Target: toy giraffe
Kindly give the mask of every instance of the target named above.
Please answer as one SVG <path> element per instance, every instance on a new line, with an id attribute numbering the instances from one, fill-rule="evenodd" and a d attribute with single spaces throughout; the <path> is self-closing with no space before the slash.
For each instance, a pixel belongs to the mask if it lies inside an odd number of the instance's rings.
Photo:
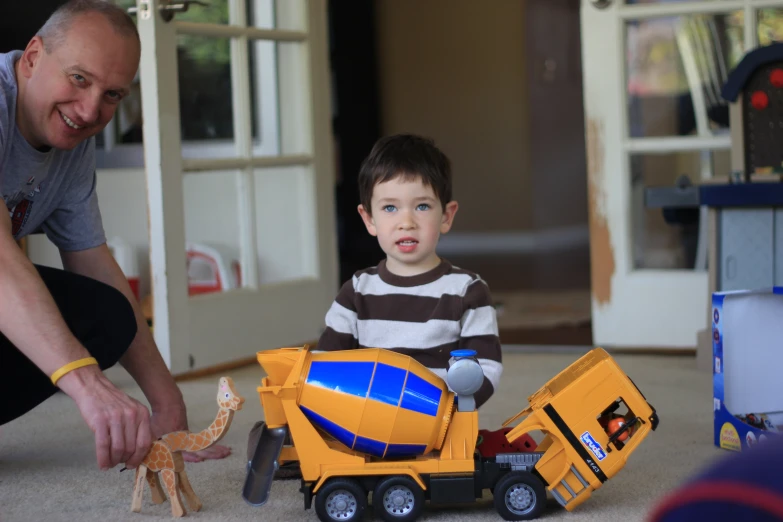
<path id="1" fill-rule="evenodd" d="M 221 377 L 217 397 L 219 410 L 214 422 L 206 429 L 200 432 L 178 431 L 167 434 L 154 442 L 146 457 L 136 470 L 131 510 L 136 513 L 141 511 L 144 486 L 143 479 L 148 482 L 153 503 L 159 504 L 165 501 L 165 494 L 156 474 L 160 473 L 171 500 L 173 517 L 182 517 L 185 513 L 180 492 L 186 497 L 192 511 L 199 511 L 202 505 L 187 479 L 181 451 L 198 451 L 207 448 L 221 440 L 227 432 L 233 419 L 234 412 L 241 409 L 245 399 L 235 391 L 233 380 L 229 377 Z"/>

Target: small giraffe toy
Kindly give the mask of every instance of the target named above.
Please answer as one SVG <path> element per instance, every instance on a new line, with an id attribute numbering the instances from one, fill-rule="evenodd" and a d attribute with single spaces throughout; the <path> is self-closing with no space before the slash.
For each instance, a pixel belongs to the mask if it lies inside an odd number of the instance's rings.
<path id="1" fill-rule="evenodd" d="M 240 411 L 245 399 L 236 392 L 233 381 L 230 377 L 220 377 L 217 398 L 219 410 L 213 423 L 206 429 L 200 432 L 180 431 L 169 433 L 154 442 L 146 457 L 136 470 L 131 510 L 135 512 L 141 512 L 145 478 L 149 485 L 153 502 L 158 505 L 166 500 L 165 494 L 156 474 L 160 474 L 168 492 L 172 505 L 172 516 L 181 518 L 185 513 L 180 492 L 186 497 L 191 510 L 199 511 L 203 505 L 188 482 L 181 451 L 199 451 L 209 447 L 221 440 L 229 429 L 235 411 Z"/>

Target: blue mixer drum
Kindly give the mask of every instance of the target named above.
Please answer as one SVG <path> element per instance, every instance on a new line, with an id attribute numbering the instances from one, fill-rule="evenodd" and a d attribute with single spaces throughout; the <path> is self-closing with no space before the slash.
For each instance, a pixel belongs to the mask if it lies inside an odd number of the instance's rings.
<path id="1" fill-rule="evenodd" d="M 311 353 L 303 369 L 298 404 L 303 413 L 315 426 L 352 450 L 380 458 L 419 456 L 440 449 L 449 424 L 454 403 L 454 395 L 443 380 L 411 357 L 383 349 L 372 348 L 332 352 Z"/>

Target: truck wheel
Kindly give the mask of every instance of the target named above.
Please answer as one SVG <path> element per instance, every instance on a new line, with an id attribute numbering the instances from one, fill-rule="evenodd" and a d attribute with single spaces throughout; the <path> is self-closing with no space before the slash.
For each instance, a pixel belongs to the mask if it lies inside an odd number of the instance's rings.
<path id="1" fill-rule="evenodd" d="M 322 522 L 349 521 L 357 521 L 362 519 L 364 511 L 367 506 L 367 494 L 357 481 L 344 478 L 335 478 L 327 481 L 316 494 L 315 503 L 315 509 L 319 519 Z"/>
<path id="2" fill-rule="evenodd" d="M 382 480 L 376 485 L 373 494 L 373 505 L 376 516 L 387 522 L 411 522 L 416 520 L 420 515 L 425 503 L 424 492 L 416 482 L 407 476 L 393 476 Z"/>
<path id="3" fill-rule="evenodd" d="M 529 472 L 515 471 L 507 474 L 495 485 L 493 493 L 495 508 L 504 519 L 509 521 L 530 520 L 537 518 L 544 509 L 546 500 L 546 491 L 541 481 Z"/>

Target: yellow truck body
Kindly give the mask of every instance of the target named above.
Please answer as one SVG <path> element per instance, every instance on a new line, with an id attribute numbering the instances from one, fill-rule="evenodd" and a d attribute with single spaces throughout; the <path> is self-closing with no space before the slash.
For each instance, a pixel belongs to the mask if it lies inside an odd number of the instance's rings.
<path id="1" fill-rule="evenodd" d="M 544 507 L 547 490 L 568 512 L 574 509 L 623 468 L 630 455 L 658 424 L 658 414 L 612 357 L 600 347 L 586 353 L 529 397 L 529 406 L 505 422 L 504 427 L 521 421 L 505 435 L 510 443 L 527 434 L 537 432 L 544 436 L 535 451 L 507 453 L 485 458 L 476 449 L 480 424 L 476 409 L 459 408 L 459 400 L 442 379 L 409 357 L 382 348 L 313 353 L 306 346 L 258 352 L 258 361 L 266 373 L 258 390 L 265 417 L 254 430 L 249 444 L 247 477 L 242 495 L 249 504 L 261 507 L 268 498 L 276 468 L 287 462 L 299 462 L 305 508 L 310 508 L 314 498 L 320 521 L 359 520 L 367 504 L 367 496 L 372 491 L 375 514 L 383 520 L 415 521 L 427 500 L 434 504 L 467 503 L 482 497 L 484 489 L 492 491 L 499 514 L 506 520 L 526 520 L 538 517 Z"/>

